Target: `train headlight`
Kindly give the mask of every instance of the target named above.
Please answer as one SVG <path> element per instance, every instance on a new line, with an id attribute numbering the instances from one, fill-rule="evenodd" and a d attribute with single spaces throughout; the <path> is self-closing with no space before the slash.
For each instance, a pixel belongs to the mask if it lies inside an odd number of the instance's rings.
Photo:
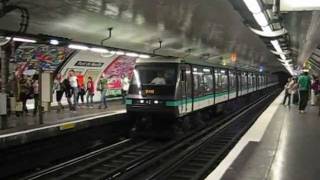
<path id="1" fill-rule="evenodd" d="M 159 104 L 159 101 L 158 100 L 154 100 L 154 104 Z"/>
<path id="2" fill-rule="evenodd" d="M 144 100 L 140 100 L 140 103 L 144 103 Z"/>

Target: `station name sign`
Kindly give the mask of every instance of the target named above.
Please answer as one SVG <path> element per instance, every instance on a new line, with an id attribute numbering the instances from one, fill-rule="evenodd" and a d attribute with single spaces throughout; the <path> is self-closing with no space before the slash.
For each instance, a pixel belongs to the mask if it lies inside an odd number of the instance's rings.
<path id="1" fill-rule="evenodd" d="M 83 61 L 77 61 L 75 65 L 75 66 L 90 67 L 102 67 L 104 64 L 105 63 L 97 62 Z"/>

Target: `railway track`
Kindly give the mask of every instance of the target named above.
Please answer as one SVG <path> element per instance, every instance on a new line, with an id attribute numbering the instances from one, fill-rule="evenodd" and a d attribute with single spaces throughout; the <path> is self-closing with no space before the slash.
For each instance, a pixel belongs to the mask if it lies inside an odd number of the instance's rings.
<path id="1" fill-rule="evenodd" d="M 86 179 L 180 179 L 200 179 L 211 170 L 237 141 L 253 122 L 258 115 L 263 110 L 274 95 L 270 95 L 260 99 L 255 103 L 250 104 L 238 111 L 228 116 L 211 126 L 203 129 L 196 133 L 192 133 L 178 140 L 164 141 L 160 141 L 148 140 L 144 141 L 132 140 L 126 140 L 115 145 L 107 147 L 45 170 L 36 173 L 22 179 L 75 179 L 79 180 Z"/>

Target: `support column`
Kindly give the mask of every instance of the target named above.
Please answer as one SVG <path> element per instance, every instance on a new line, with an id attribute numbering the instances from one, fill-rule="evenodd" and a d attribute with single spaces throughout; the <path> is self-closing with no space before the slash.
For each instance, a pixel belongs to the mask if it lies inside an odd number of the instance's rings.
<path id="1" fill-rule="evenodd" d="M 0 97 L 2 105 L 0 112 L 1 112 L 0 117 L 1 115 L 1 125 L 0 125 L 2 130 L 7 128 L 8 127 L 7 116 L 7 91 L 8 75 L 9 63 L 9 59 L 10 57 L 7 49 L 6 46 L 1 46 L 0 49 L 1 70 L 1 90 Z"/>

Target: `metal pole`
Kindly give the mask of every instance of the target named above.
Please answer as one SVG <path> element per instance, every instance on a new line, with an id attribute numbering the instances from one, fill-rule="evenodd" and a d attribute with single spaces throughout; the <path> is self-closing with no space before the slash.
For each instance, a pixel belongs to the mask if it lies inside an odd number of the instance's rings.
<path id="1" fill-rule="evenodd" d="M 39 119 L 39 123 L 42 124 L 43 124 L 43 116 L 42 101 L 42 70 L 40 65 L 40 61 L 39 64 L 39 77 L 38 81 L 39 85 L 39 94 L 38 103 Z"/>

